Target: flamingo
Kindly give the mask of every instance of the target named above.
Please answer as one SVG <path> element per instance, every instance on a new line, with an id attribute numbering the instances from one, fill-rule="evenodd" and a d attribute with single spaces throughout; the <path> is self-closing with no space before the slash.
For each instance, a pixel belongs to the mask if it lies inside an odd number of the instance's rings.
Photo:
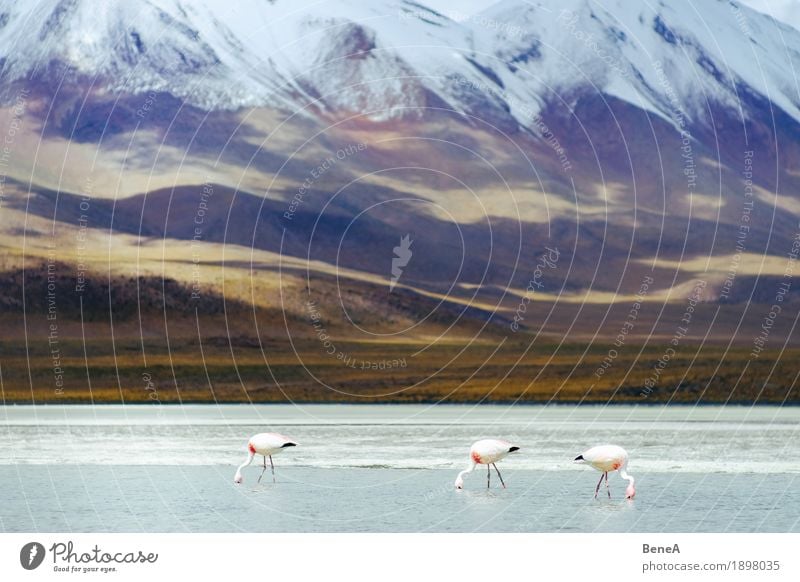
<path id="1" fill-rule="evenodd" d="M 455 486 L 458 490 L 463 488 L 463 477 L 474 470 L 478 464 L 483 464 L 487 465 L 487 488 L 490 487 L 491 466 L 493 466 L 499 477 L 503 488 L 506 488 L 504 481 L 495 463 L 504 458 L 510 453 L 519 450 L 520 447 L 514 446 L 507 441 L 499 439 L 486 439 L 475 442 L 470 449 L 470 466 L 466 469 L 458 474 L 455 482 Z"/>
<path id="2" fill-rule="evenodd" d="M 258 482 L 260 482 L 266 469 L 266 461 L 268 456 L 272 468 L 273 482 L 275 482 L 275 477 L 274 466 L 272 456 L 280 452 L 287 447 L 297 446 L 297 443 L 285 436 L 277 433 L 260 433 L 251 437 L 248 442 L 248 459 L 238 467 L 233 481 L 238 484 L 242 483 L 243 479 L 241 471 L 247 466 L 251 464 L 256 454 L 263 455 L 264 459 L 263 469 L 259 477 Z"/>
<path id="3" fill-rule="evenodd" d="M 629 482 L 625 495 L 626 499 L 631 499 L 635 496 L 634 477 L 627 474 L 626 469 L 629 457 L 627 451 L 621 447 L 614 445 L 603 445 L 590 448 L 582 454 L 576 457 L 574 461 L 578 463 L 585 462 L 595 469 L 603 473 L 597 485 L 594 498 L 597 498 L 600 486 L 604 477 L 609 500 L 611 497 L 608 481 L 608 473 L 614 471 L 619 471 L 621 477 Z"/>

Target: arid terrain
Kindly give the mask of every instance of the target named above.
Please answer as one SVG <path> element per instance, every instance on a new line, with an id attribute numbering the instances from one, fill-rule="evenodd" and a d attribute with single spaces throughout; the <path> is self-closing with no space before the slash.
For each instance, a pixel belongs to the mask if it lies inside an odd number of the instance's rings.
<path id="1" fill-rule="evenodd" d="M 24 318 L 22 300 L 2 305 L 0 351 L 3 397 L 6 403 L 332 402 L 672 402 L 679 403 L 746 402 L 797 403 L 798 347 L 789 331 L 797 316 L 777 318 L 761 351 L 754 352 L 754 341 L 767 307 L 755 304 L 740 321 L 741 307 L 698 303 L 686 336 L 677 335 L 685 305 L 654 302 L 640 304 L 635 323 L 623 338 L 618 335 L 631 313 L 631 304 L 608 305 L 532 302 L 514 331 L 513 306 L 491 311 L 450 302 L 438 303 L 409 292 L 387 302 L 385 288 L 367 283 L 350 283 L 342 289 L 358 293 L 360 304 L 344 318 L 334 284 L 315 278 L 313 309 L 303 305 L 304 288 L 284 290 L 294 296 L 284 304 L 252 306 L 211 292 L 194 299 L 190 283 L 147 277 L 134 279 L 88 273 L 78 294 L 72 268 L 59 263 L 53 271 L 71 274 L 48 277 L 46 266 L 26 271 Z M 22 298 L 22 273 L 14 270 L 3 277 L 6 298 Z M 391 331 L 400 324 L 409 331 Z"/>
<path id="2" fill-rule="evenodd" d="M 63 388 L 56 387 L 52 361 L 44 343 L 27 351 L 23 342 L 4 340 L 0 345 L 3 352 L 3 396 L 6 403 L 109 403 L 272 402 L 519 402 L 666 403 L 800 403 L 796 382 L 798 349 L 765 351 L 753 362 L 747 349 L 688 344 L 678 351 L 650 393 L 643 388 L 663 350 L 660 346 L 632 345 L 600 379 L 595 375 L 610 347 L 601 345 L 537 343 L 526 355 L 524 344 L 480 345 L 445 344 L 421 351 L 421 344 L 337 344 L 350 359 L 341 361 L 326 355 L 314 341 L 297 342 L 292 353 L 284 344 L 255 338 L 214 336 L 200 341 L 184 338 L 169 343 L 147 340 L 143 344 L 130 338 L 111 343 L 104 340 L 88 340 L 85 345 L 79 340 L 62 341 Z"/>
<path id="3" fill-rule="evenodd" d="M 797 402 L 797 320 L 800 313 L 800 101 L 789 74 L 800 51 L 800 31 L 734 3 L 705 3 L 715 33 L 677 4 L 618 0 L 609 12 L 575 0 L 555 5 L 507 0 L 481 10 L 481 19 L 454 19 L 418 1 L 257 2 L 233 11 L 223 2 L 110 2 L 104 11 L 80 1 L 43 3 L 5 2 L 0 17 L 0 375 L 5 402 L 382 401 Z"/>

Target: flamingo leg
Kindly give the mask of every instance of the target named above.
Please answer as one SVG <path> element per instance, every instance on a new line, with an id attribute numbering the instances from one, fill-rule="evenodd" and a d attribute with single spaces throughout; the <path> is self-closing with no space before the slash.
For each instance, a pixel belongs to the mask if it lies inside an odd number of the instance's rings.
<path id="1" fill-rule="evenodd" d="M 274 484 L 276 482 L 275 479 L 274 465 L 273 462 L 271 455 L 269 456 L 272 473 L 273 479 Z"/>
<path id="2" fill-rule="evenodd" d="M 490 484 L 491 468 L 489 464 L 487 464 L 487 488 L 490 488 Z"/>
<path id="3" fill-rule="evenodd" d="M 602 483 L 605 474 L 606 473 L 602 474 L 599 481 L 598 482 L 595 493 L 594 497 L 596 500 L 599 490 L 600 486 Z"/>
<path id="4" fill-rule="evenodd" d="M 497 473 L 503 487 L 505 489 L 506 487 L 502 477 L 496 465 L 496 464 L 493 463 L 492 465 Z"/>
<path id="5" fill-rule="evenodd" d="M 611 499 L 611 497 L 608 479 L 608 472 L 605 472 L 605 481 L 608 498 Z"/>
<path id="6" fill-rule="evenodd" d="M 260 483 L 264 473 L 266 469 L 266 456 L 264 456 L 263 461 L 263 468 L 258 480 L 258 483 Z"/>

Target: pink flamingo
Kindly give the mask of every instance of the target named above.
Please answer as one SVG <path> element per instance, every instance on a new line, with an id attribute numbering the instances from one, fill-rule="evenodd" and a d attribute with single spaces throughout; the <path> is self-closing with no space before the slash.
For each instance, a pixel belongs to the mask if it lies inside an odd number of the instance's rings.
<path id="1" fill-rule="evenodd" d="M 455 482 L 455 486 L 458 490 L 463 488 L 463 477 L 474 470 L 478 464 L 483 464 L 487 465 L 487 488 L 490 487 L 491 466 L 493 466 L 499 477 L 503 488 L 506 488 L 504 481 L 495 463 L 515 451 L 519 450 L 519 446 L 514 446 L 507 441 L 499 439 L 485 439 L 475 442 L 470 449 L 470 466 L 466 469 L 458 474 Z"/>
<path id="2" fill-rule="evenodd" d="M 260 433 L 251 437 L 248 442 L 248 459 L 238 467 L 234 479 L 235 484 L 242 483 L 243 479 L 241 471 L 246 467 L 251 464 L 256 454 L 263 455 L 264 459 L 263 469 L 259 477 L 258 482 L 260 482 L 266 469 L 266 461 L 268 456 L 271 468 L 272 468 L 273 482 L 275 482 L 275 477 L 274 466 L 272 456 L 280 452 L 287 447 L 297 446 L 297 443 L 285 436 L 277 433 Z"/>
<path id="3" fill-rule="evenodd" d="M 626 491 L 626 499 L 631 499 L 635 496 L 634 477 L 627 474 L 626 469 L 628 461 L 628 453 L 621 447 L 614 445 L 602 445 L 591 448 L 575 458 L 574 462 L 581 463 L 586 463 L 595 469 L 603 473 L 597 485 L 594 498 L 597 498 L 600 486 L 604 478 L 609 499 L 611 498 L 608 482 L 608 472 L 618 471 L 621 477 L 629 482 Z"/>

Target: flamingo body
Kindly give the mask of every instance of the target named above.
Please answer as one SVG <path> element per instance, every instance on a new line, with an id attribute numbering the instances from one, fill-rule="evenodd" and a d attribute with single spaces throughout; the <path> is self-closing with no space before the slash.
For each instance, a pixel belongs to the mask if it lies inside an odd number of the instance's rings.
<path id="1" fill-rule="evenodd" d="M 510 442 L 499 439 L 485 439 L 477 441 L 473 444 L 470 450 L 470 458 L 477 464 L 491 464 L 501 460 L 506 457 L 510 453 L 519 449 L 519 447 L 513 446 Z"/>
<path id="2" fill-rule="evenodd" d="M 596 499 L 601 482 L 605 476 L 606 486 L 609 498 L 611 497 L 608 485 L 608 472 L 619 471 L 622 478 L 628 480 L 629 484 L 626 490 L 626 499 L 632 499 L 635 495 L 634 478 L 626 473 L 626 469 L 629 457 L 627 451 L 621 447 L 616 445 L 599 445 L 591 448 L 575 458 L 575 462 L 583 462 L 604 474 L 602 475 L 596 489 L 595 496 Z"/>
<path id="3" fill-rule="evenodd" d="M 601 445 L 590 448 L 578 457 L 594 468 L 602 472 L 609 472 L 617 470 L 628 462 L 628 454 L 626 450 L 621 447 L 614 445 Z"/>
<path id="4" fill-rule="evenodd" d="M 505 489 L 505 485 L 501 475 L 495 464 L 512 452 L 519 450 L 519 447 L 513 445 L 508 441 L 500 439 L 484 439 L 476 442 L 470 447 L 470 466 L 459 474 L 455 482 L 455 486 L 458 490 L 463 488 L 463 477 L 474 470 L 478 464 L 482 464 L 487 465 L 487 488 L 490 483 L 490 466 L 494 466 Z"/>
<path id="5" fill-rule="evenodd" d="M 297 446 L 297 443 L 285 436 L 278 433 L 260 433 L 251 437 L 248 442 L 248 449 L 255 454 L 266 456 L 274 455 L 280 452 L 287 447 Z"/>
<path id="6" fill-rule="evenodd" d="M 248 441 L 248 459 L 238 467 L 234 479 L 235 484 L 242 483 L 243 479 L 242 473 L 242 469 L 251 464 L 256 454 L 260 455 L 264 457 L 264 468 L 259 479 L 260 481 L 266 468 L 266 461 L 269 457 L 274 482 L 274 467 L 272 456 L 284 450 L 285 448 L 297 446 L 296 442 L 285 436 L 278 433 L 260 433 L 251 437 Z"/>

